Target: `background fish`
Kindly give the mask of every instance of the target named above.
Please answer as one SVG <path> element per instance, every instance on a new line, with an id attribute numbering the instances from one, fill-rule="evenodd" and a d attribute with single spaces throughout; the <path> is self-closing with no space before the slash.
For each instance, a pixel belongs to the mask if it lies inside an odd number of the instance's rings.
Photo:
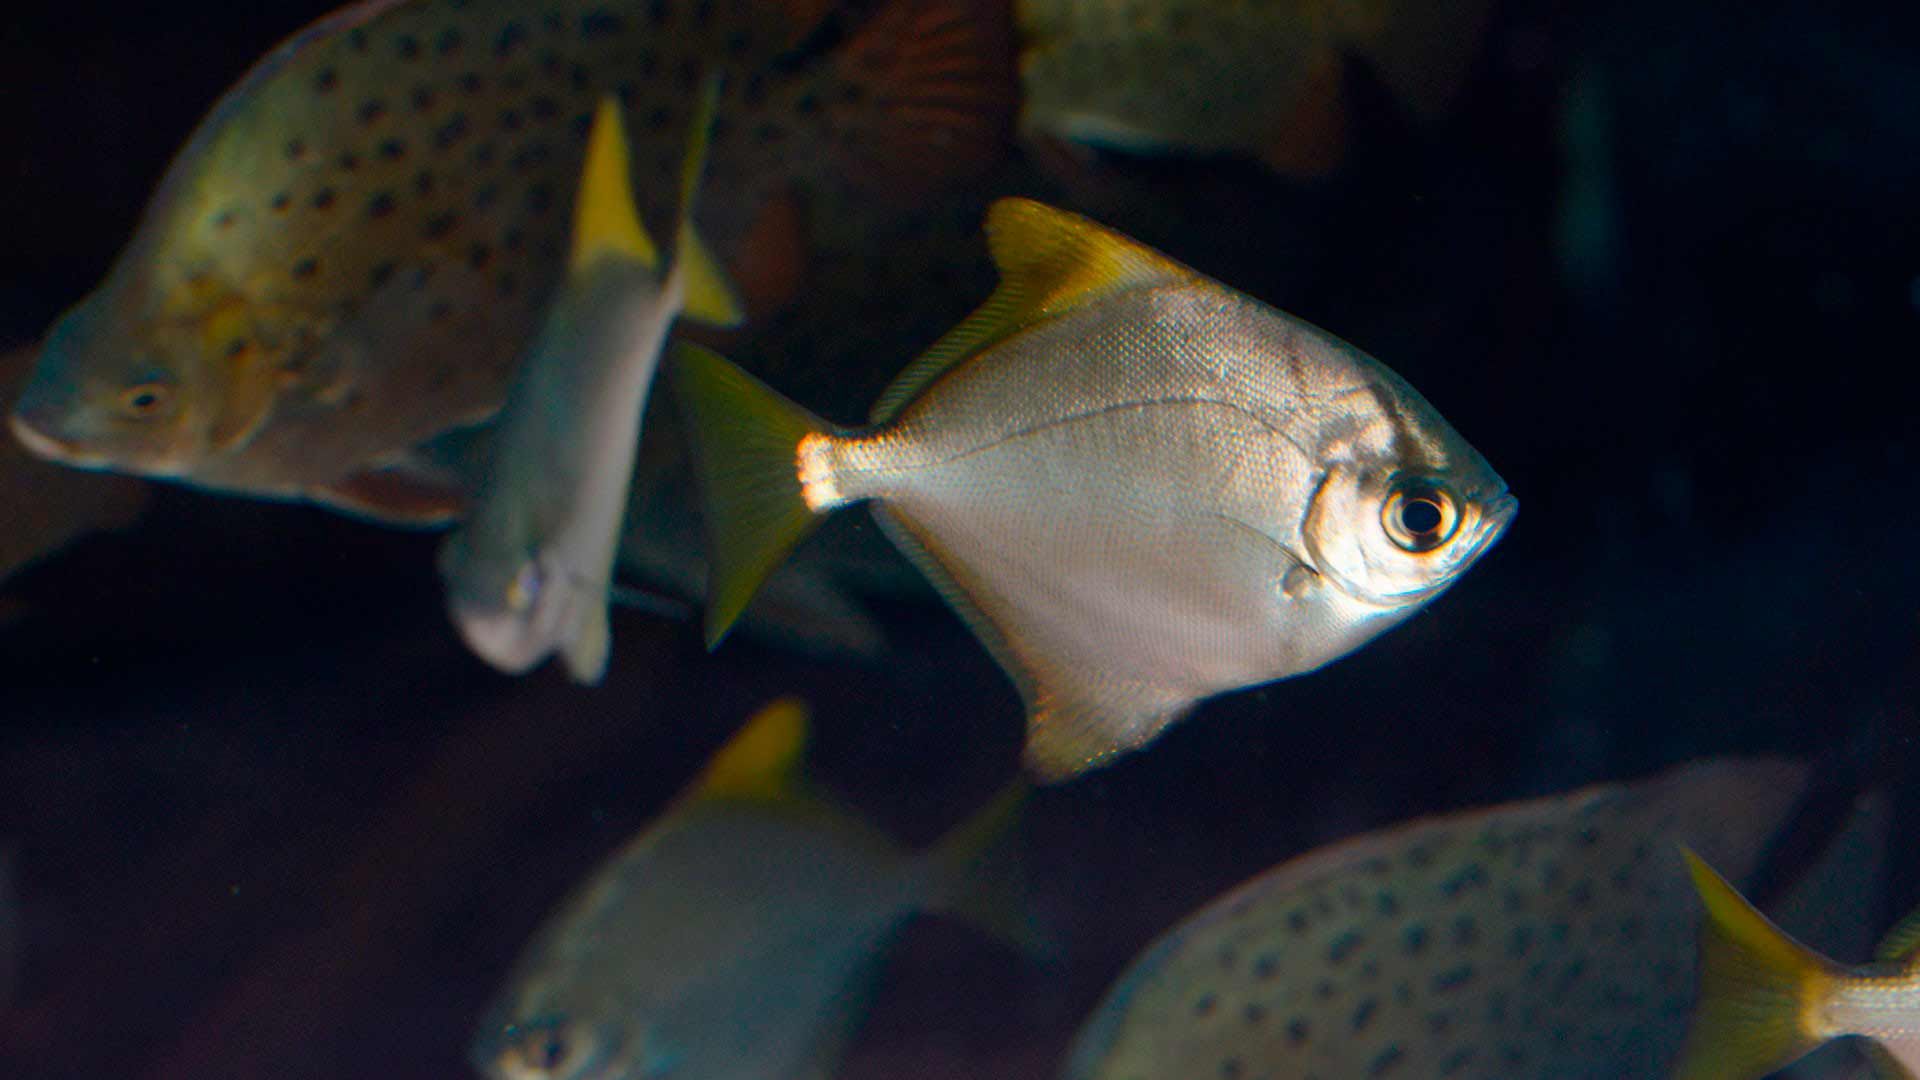
<path id="1" fill-rule="evenodd" d="M 1446 109 L 1474 55 L 1488 0 L 1268 0 L 1259 3 L 1188 0 L 1019 0 L 1024 129 L 1127 150 L 1174 150 L 1255 155 L 1282 173 L 1313 176 L 1339 164 L 1348 138 L 1346 67 L 1349 56 L 1362 56 L 1407 110 L 1428 121 Z"/>
<path id="2" fill-rule="evenodd" d="M 1836 1038 L 1854 1034 L 1868 1037 L 1880 1080 L 1911 1080 L 1920 1065 L 1920 912 L 1897 924 L 1881 943 L 1873 963 L 1847 969 L 1793 939 L 1763 915 L 1692 850 L 1683 852 L 1705 911 L 1700 934 L 1700 992 L 1685 1050 L 1673 1074 L 1676 1080 L 1759 1080 Z"/>
<path id="3" fill-rule="evenodd" d="M 0 440 L 0 582 L 22 567 L 88 532 L 125 526 L 140 513 L 149 498 L 146 484 L 132 478 L 79 476 L 37 460 L 10 440 Z M 29 371 L 36 350 L 30 347 L 0 351 L 0 411 L 8 408 Z"/>
<path id="4" fill-rule="evenodd" d="M 718 68 L 728 79 L 715 137 L 708 228 L 751 281 L 756 217 L 789 182 L 906 192 L 971 168 L 1002 145 L 1014 102 L 1007 15 L 990 0 L 899 0 L 851 6 L 718 0 L 525 5 L 504 0 L 375 0 L 322 20 L 270 55 L 221 100 L 175 161 L 133 240 L 102 286 L 56 325 L 12 419 L 17 435 L 39 454 L 77 465 L 172 477 L 219 489 L 319 500 L 401 520 L 442 520 L 458 508 L 459 483 L 409 468 L 406 451 L 437 432 L 486 418 L 498 407 L 564 261 L 567 204 L 595 99 L 615 90 L 635 122 L 634 150 L 644 212 L 670 210 L 681 139 L 701 79 Z"/>
<path id="5" fill-rule="evenodd" d="M 1498 476 L 1408 385 L 1358 350 L 1085 219 L 1025 200 L 1005 199 L 988 216 L 989 242 L 1004 282 L 987 303 L 905 371 L 875 406 L 871 429 L 835 432 L 710 353 L 686 350 L 675 378 L 693 421 L 713 532 L 709 638 L 716 641 L 819 513 L 869 498 L 887 532 L 935 582 L 1019 685 L 1029 708 L 1028 766 L 1044 779 L 1062 780 L 1148 742 L 1205 696 L 1312 670 L 1357 648 L 1437 595 L 1501 536 L 1517 505 Z"/>
<path id="6" fill-rule="evenodd" d="M 625 129 L 615 100 L 605 99 L 597 115 L 581 182 L 570 272 L 508 402 L 487 482 L 471 515 L 442 545 L 440 561 L 454 623 L 472 650 L 506 672 L 523 673 L 559 649 L 575 681 L 597 683 L 605 673 L 610 642 L 607 609 L 615 559 L 645 407 L 666 336 L 684 307 L 688 317 L 720 326 L 739 322 L 740 306 L 694 233 L 690 212 L 705 160 L 717 83 L 710 83 L 689 133 L 672 265 L 665 269 L 634 208 Z"/>
<path id="7" fill-rule="evenodd" d="M 1172 930 L 1137 959 L 1082 1031 L 1063 1076 L 1069 1079 L 1193 1077 L 1652 1077 L 1662 1075 L 1681 1041 L 1690 994 L 1694 904 L 1675 842 L 1708 851 L 1734 874 L 1747 875 L 1802 784 L 1805 769 L 1776 759 L 1696 763 L 1635 784 L 1599 786 L 1560 796 L 1428 819 L 1360 837 L 1292 860 L 1220 898 Z"/>
<path id="8" fill-rule="evenodd" d="M 891 938 L 917 910 L 965 902 L 973 872 L 1016 820 L 1021 790 L 1013 787 L 925 854 L 905 854 L 880 832 L 827 800 L 805 793 L 798 772 L 808 722 L 800 705 L 784 700 L 762 711 L 717 755 L 697 783 L 654 824 L 604 864 L 547 924 L 526 951 L 477 1037 L 472 1059 L 487 1075 L 505 1080 L 628 1080 L 667 1075 L 690 1080 L 797 1080 L 828 1075 L 864 1009 L 866 989 Z"/>

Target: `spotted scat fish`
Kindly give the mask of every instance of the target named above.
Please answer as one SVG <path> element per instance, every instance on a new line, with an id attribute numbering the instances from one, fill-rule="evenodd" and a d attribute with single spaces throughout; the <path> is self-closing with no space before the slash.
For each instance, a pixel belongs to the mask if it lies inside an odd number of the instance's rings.
<path id="1" fill-rule="evenodd" d="M 408 450 L 438 432 L 487 418 L 500 406 L 566 262 L 568 203 L 597 99 L 616 91 L 631 118 L 642 212 L 671 214 L 685 128 L 705 77 L 725 76 L 703 212 L 722 249 L 751 232 L 755 213 L 789 182 L 903 190 L 969 169 L 1003 145 L 1014 102 L 1009 15 L 992 0 L 889 0 L 855 5 L 779 0 L 368 0 L 321 21 L 269 55 L 219 102 L 170 167 L 135 236 L 102 285 L 55 325 L 11 419 L 18 437 L 38 453 L 69 464 L 168 477 L 222 490 L 313 499 L 395 520 L 441 521 L 458 511 L 463 485 L 415 465 Z"/>
<path id="2" fill-rule="evenodd" d="M 828 1077 L 863 1011 L 867 992 L 888 944 L 915 912 L 976 896 L 973 870 L 1016 822 L 1022 789 L 1012 787 L 929 851 L 911 855 L 842 807 L 806 791 L 797 773 L 806 732 L 806 713 L 790 700 L 765 709 L 717 755 L 700 780 L 655 823 L 608 860 L 552 917 L 525 951 L 477 1035 L 471 1057 L 483 1073 L 498 1080 L 805 1080 Z"/>
<path id="3" fill-rule="evenodd" d="M 987 303 L 908 368 L 881 398 L 866 430 L 834 430 L 704 349 L 686 348 L 672 370 L 692 423 L 713 538 L 708 637 L 716 641 L 746 605 L 760 581 L 824 512 L 869 499 L 885 529 L 937 584 L 1020 686 L 1030 711 L 1026 762 L 1040 778 L 1062 780 L 1147 743 L 1206 696 L 1311 670 L 1349 653 L 1430 601 L 1501 537 L 1517 505 L 1496 473 L 1410 386 L 1360 350 L 1083 218 L 1017 198 L 993 206 L 986 230 L 1003 282 Z"/>
<path id="4" fill-rule="evenodd" d="M 1785 761 L 1751 760 L 1697 763 L 1636 784 L 1598 786 L 1562 796 L 1443 816 L 1366 835 L 1289 861 L 1221 897 L 1167 933 L 1136 960 L 1083 1029 L 1063 1073 L 1064 1080 L 1189 1080 L 1194 1077 L 1293 1080 L 1375 1077 L 1480 1080 L 1658 1078 L 1679 1048 L 1691 993 L 1694 898 L 1674 843 L 1685 840 L 1745 876 L 1800 791 L 1807 770 Z"/>
<path id="5" fill-rule="evenodd" d="M 692 206 L 704 163 L 717 83 L 711 83 L 690 132 L 672 265 L 665 269 L 634 208 L 624 128 L 617 103 L 609 97 L 598 111 L 575 204 L 574 244 L 569 273 L 504 409 L 485 484 L 468 519 L 443 544 L 440 561 L 452 619 L 470 648 L 502 671 L 523 673 L 559 650 L 574 680 L 594 684 L 604 675 L 609 653 L 608 605 L 611 580 L 644 411 L 666 336 L 684 307 L 687 317 L 719 326 L 739 322 L 740 306 L 692 229 Z"/>

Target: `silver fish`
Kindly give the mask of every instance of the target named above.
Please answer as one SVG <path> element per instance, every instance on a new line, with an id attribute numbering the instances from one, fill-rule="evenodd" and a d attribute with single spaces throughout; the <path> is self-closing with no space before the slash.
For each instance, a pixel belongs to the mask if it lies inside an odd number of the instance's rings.
<path id="1" fill-rule="evenodd" d="M 1306 1077 L 1606 1078 L 1659 1076 L 1680 1046 L 1692 981 L 1695 905 L 1675 842 L 1713 851 L 1719 864 L 1744 877 L 1803 786 L 1805 767 L 1775 759 L 1697 763 L 1639 783 L 1599 786 L 1559 796 L 1438 817 L 1369 834 L 1291 860 L 1217 899 L 1164 935 L 1132 964 L 1079 1035 L 1064 1080 L 1167 1080 L 1200 1076 L 1299 1080 Z"/>
<path id="2" fill-rule="evenodd" d="M 819 514 L 870 499 L 884 528 L 938 585 L 1021 688 L 1030 713 L 1026 763 L 1042 779 L 1063 780 L 1147 743 L 1205 696 L 1310 671 L 1351 652 L 1430 601 L 1502 536 L 1518 505 L 1489 465 L 1405 382 L 1351 345 L 1213 281 L 1091 221 L 1026 200 L 1002 199 L 990 211 L 986 230 L 1003 282 L 987 303 L 906 370 L 875 406 L 869 429 L 836 431 L 704 349 L 684 348 L 674 378 L 694 430 L 713 543 L 708 636 L 716 642 Z"/>
<path id="3" fill-rule="evenodd" d="M 603 677 L 609 653 L 608 596 L 643 416 L 665 337 L 684 306 L 691 318 L 723 326 L 739 322 L 740 306 L 691 227 L 691 206 L 704 161 L 718 84 L 710 83 L 690 132 L 674 261 L 665 274 L 633 201 L 626 132 L 616 100 L 604 99 L 596 116 L 577 198 L 572 267 L 505 407 L 486 482 L 469 517 L 443 544 L 440 560 L 452 620 L 471 649 L 509 674 L 526 672 L 559 649 L 574 680 L 594 684 Z"/>
<path id="4" fill-rule="evenodd" d="M 765 709 L 717 755 L 700 780 L 663 817 L 608 860 L 546 924 L 522 956 L 475 1039 L 472 1061 L 494 1080 L 812 1080 L 828 1076 L 862 1012 L 866 992 L 888 943 L 916 911 L 966 902 L 976 887 L 966 879 L 1015 822 L 1022 795 L 1014 786 L 929 851 L 910 855 L 852 813 L 805 791 L 796 773 L 806 733 L 805 712 L 787 700 Z"/>

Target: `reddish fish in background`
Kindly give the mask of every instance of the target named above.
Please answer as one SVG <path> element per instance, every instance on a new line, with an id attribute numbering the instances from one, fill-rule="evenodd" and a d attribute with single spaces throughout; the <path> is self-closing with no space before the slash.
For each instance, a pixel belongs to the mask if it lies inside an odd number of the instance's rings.
<path id="1" fill-rule="evenodd" d="M 507 0 L 370 0 L 323 19 L 272 53 L 219 102 L 173 163 L 132 241 L 100 288 L 56 324 L 11 419 L 16 433 L 37 454 L 72 465 L 171 478 L 219 490 L 317 501 L 395 521 L 442 521 L 458 511 L 465 487 L 456 476 L 417 467 L 408 451 L 441 431 L 485 420 L 498 408 L 564 263 L 569 201 L 596 98 L 614 91 L 634 121 L 632 152 L 642 213 L 671 212 L 685 129 L 703 78 L 724 76 L 703 213 L 707 231 L 742 281 L 768 280 L 753 263 L 786 254 L 740 249 L 742 240 L 791 232 L 756 226 L 789 187 L 852 187 L 905 200 L 988 163 L 1006 146 L 1016 94 L 1006 0 L 885 0 L 856 4 L 735 0 L 555 0 L 532 6 Z"/>

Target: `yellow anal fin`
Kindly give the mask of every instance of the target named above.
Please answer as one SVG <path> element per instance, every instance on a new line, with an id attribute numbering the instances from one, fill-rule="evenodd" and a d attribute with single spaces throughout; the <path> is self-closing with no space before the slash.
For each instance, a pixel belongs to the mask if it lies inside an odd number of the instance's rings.
<path id="1" fill-rule="evenodd" d="M 1674 1074 L 1675 1080 L 1756 1080 L 1809 1052 L 1831 1036 L 1811 1029 L 1811 1016 L 1832 988 L 1832 964 L 1793 940 L 1756 910 L 1725 879 L 1684 846 L 1682 852 L 1705 911 L 1700 931 L 1700 979 L 1693 1023 Z"/>
<path id="2" fill-rule="evenodd" d="M 1002 277 L 990 299 L 910 365 L 890 385 L 873 408 L 872 419 L 876 424 L 888 422 L 944 371 L 1021 330 L 1049 318 L 1131 290 L 1197 280 L 1199 274 L 1148 247 L 1088 219 L 1024 198 L 1004 198 L 993 204 L 985 222 L 990 254 Z"/>
<path id="3" fill-rule="evenodd" d="M 796 789 L 808 734 L 808 714 L 804 705 L 795 698 L 781 698 L 759 711 L 715 754 L 694 785 L 694 794 L 703 798 L 775 801 L 791 796 Z"/>
<path id="4" fill-rule="evenodd" d="M 659 267 L 659 253 L 640 220 L 632 195 L 630 157 L 620 105 L 610 94 L 599 101 L 590 133 L 574 210 L 574 231 L 570 266 L 576 273 L 600 257 L 611 255 L 637 260 L 652 270 Z"/>

